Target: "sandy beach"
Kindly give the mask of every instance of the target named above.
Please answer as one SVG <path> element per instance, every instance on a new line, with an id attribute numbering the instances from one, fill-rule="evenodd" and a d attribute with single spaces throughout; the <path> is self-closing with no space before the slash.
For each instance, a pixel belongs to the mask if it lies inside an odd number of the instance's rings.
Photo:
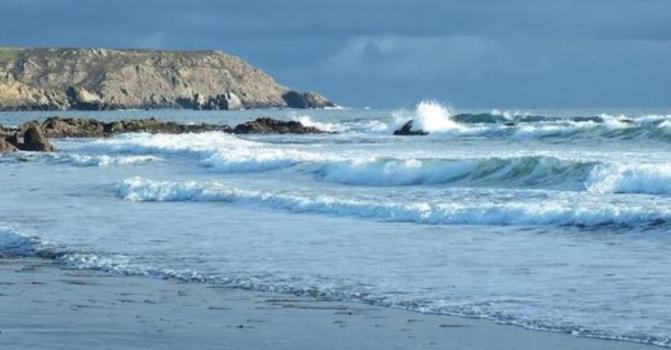
<path id="1" fill-rule="evenodd" d="M 52 261 L 37 259 L 2 259 L 0 263 L 0 346 L 3 350 L 24 349 L 318 349 L 641 349 L 651 349 L 656 347 L 623 342 L 581 338 L 563 334 L 525 330 L 517 327 L 499 325 L 488 321 L 422 314 L 361 304 L 323 301 L 289 295 L 255 292 L 195 283 L 190 284 L 167 280 L 122 276 L 94 271 L 65 269 Z"/>

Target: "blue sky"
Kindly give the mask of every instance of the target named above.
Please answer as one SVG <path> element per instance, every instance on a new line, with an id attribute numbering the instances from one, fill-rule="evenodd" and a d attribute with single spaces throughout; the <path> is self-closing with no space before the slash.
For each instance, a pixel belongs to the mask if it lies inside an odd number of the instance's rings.
<path id="1" fill-rule="evenodd" d="M 275 76 L 280 82 L 293 88 L 319 91 L 343 105 L 357 106 L 394 107 L 413 104 L 422 99 L 434 99 L 461 107 L 671 107 L 671 1 L 667 0 L 455 0 L 368 0 L 319 1 L 315 0 L 228 0 L 224 1 L 204 0 L 186 1 L 166 0 L 0 0 L 0 45 L 23 46 L 73 46 L 127 48 L 220 49 L 240 56 Z"/>

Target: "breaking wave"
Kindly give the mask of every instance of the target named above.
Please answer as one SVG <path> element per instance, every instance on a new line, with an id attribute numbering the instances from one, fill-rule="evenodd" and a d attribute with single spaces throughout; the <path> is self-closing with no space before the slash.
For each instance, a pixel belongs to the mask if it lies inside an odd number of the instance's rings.
<path id="1" fill-rule="evenodd" d="M 54 161 L 66 163 L 78 166 L 96 166 L 100 167 L 130 165 L 141 164 L 151 162 L 161 161 L 162 159 L 154 156 L 138 155 L 121 156 L 99 155 L 73 154 L 56 154 L 51 157 Z"/>
<path id="2" fill-rule="evenodd" d="M 159 157 L 146 155 L 108 155 L 104 154 L 100 155 L 90 154 L 64 153 L 50 153 L 18 152 L 4 157 L 3 162 L 12 162 L 16 163 L 33 161 L 60 164 L 67 164 L 84 167 L 97 167 L 120 166 L 142 164 L 152 162 L 162 161 L 163 159 Z"/>
<path id="3" fill-rule="evenodd" d="M 198 160 L 203 165 L 222 172 L 248 172 L 265 171 L 292 166 L 302 162 L 324 160 L 325 156 L 320 154 L 298 150 L 268 147 L 262 143 L 240 139 L 234 136 L 218 132 L 207 132 L 209 133 L 175 135 L 165 134 L 132 134 L 122 135 L 116 138 L 95 141 L 83 148 L 99 152 L 117 152 L 147 155 L 158 154 L 162 156 L 184 156 Z"/>
<path id="4" fill-rule="evenodd" d="M 452 109 L 437 102 L 433 101 L 422 101 L 417 106 L 414 112 L 411 116 L 412 124 L 412 130 L 417 131 L 424 131 L 430 133 L 435 133 L 455 131 L 460 132 L 466 131 L 466 127 L 454 121 L 452 117 L 453 113 Z M 394 115 L 398 124 L 405 122 L 408 114 L 398 111 Z"/>
<path id="5" fill-rule="evenodd" d="M 586 161 L 563 160 L 556 157 L 536 156 L 505 158 L 493 157 L 474 159 L 397 159 L 389 158 L 340 162 L 319 163 L 308 167 L 314 172 L 319 180 L 352 185 L 382 186 L 429 185 L 450 183 L 469 186 L 512 186 L 531 187 L 546 186 L 579 189 L 595 163 Z"/>
<path id="6" fill-rule="evenodd" d="M 431 137 L 513 139 L 556 139 L 568 142 L 574 139 L 588 139 L 595 138 L 633 140 L 648 139 L 663 141 L 671 141 L 671 115 L 648 115 L 633 117 L 622 115 L 612 115 L 603 113 L 594 115 L 563 117 L 539 115 L 520 111 L 507 111 L 493 110 L 489 112 L 469 113 L 460 113 L 453 108 L 434 101 L 421 101 L 413 110 L 403 109 L 391 112 L 391 120 L 386 122 L 386 126 L 366 127 L 362 125 L 356 127 L 349 123 L 345 124 L 335 123 L 327 125 L 327 129 L 341 132 L 356 131 L 376 134 L 383 133 L 390 134 L 408 122 L 413 121 L 411 130 L 428 132 Z"/>
<path id="7" fill-rule="evenodd" d="M 610 225 L 628 226 L 650 225 L 655 226 L 667 223 L 671 218 L 671 209 L 660 207 L 647 207 L 630 205 L 615 202 L 611 205 L 604 205 L 603 200 L 599 198 L 590 199 L 585 196 L 559 200 L 535 201 L 512 200 L 498 203 L 486 202 L 441 202 L 437 203 L 423 202 L 382 202 L 369 199 L 359 199 L 322 195 L 318 196 L 245 190 L 226 186 L 217 182 L 184 182 L 154 181 L 140 177 L 125 179 L 116 186 L 117 196 L 130 201 L 199 201 L 227 202 L 243 205 L 254 205 L 294 212 L 323 214 L 374 219 L 385 221 L 406 222 L 425 224 L 466 225 L 523 225 L 597 226 Z"/>
<path id="8" fill-rule="evenodd" d="M 280 147 L 242 139 L 221 133 L 168 135 L 133 134 L 113 139 L 96 141 L 86 147 L 104 152 L 119 152 L 123 154 L 94 156 L 73 154 L 56 155 L 57 159 L 79 165 L 95 165 L 99 166 L 135 164 L 161 160 L 165 157 L 185 155 L 190 159 L 195 159 L 203 166 L 222 173 L 242 173 L 287 170 L 300 174 L 311 174 L 316 180 L 357 186 L 401 186 L 449 184 L 467 187 L 496 187 L 541 188 L 580 191 L 586 190 L 593 193 L 628 193 L 671 194 L 671 164 L 623 164 L 584 159 L 562 158 L 544 155 L 470 158 L 402 158 L 325 153 L 318 150 L 302 148 Z"/>
<path id="9" fill-rule="evenodd" d="M 591 172 L 586 184 L 587 190 L 594 193 L 634 193 L 657 194 L 671 194 L 671 164 L 639 164 L 635 166 L 629 165 L 597 165 Z"/>

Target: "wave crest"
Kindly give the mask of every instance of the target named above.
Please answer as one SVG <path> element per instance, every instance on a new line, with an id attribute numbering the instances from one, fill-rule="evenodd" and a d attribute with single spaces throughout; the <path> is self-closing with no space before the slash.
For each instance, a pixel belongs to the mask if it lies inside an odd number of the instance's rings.
<path id="1" fill-rule="evenodd" d="M 586 183 L 587 190 L 593 193 L 603 194 L 606 193 L 633 193 L 656 194 L 671 194 L 671 164 L 642 164 L 637 166 L 629 165 L 598 165 L 592 170 Z"/>
<path id="2" fill-rule="evenodd" d="M 539 156 L 522 157 L 505 158 L 493 157 L 474 159 L 385 159 L 361 160 L 342 162 L 335 162 L 313 165 L 312 169 L 320 180 L 353 185 L 384 186 L 427 185 L 449 183 L 457 183 L 472 186 L 481 185 L 490 186 L 511 185 L 527 186 L 556 185 L 572 188 L 579 188 L 595 162 L 564 160 L 553 157 Z"/>
<path id="3" fill-rule="evenodd" d="M 312 196 L 246 190 L 231 188 L 216 182 L 184 182 L 154 181 L 144 178 L 137 177 L 124 180 L 116 186 L 117 193 L 121 198 L 132 201 L 220 201 L 246 205 L 256 205 L 295 212 L 314 213 L 374 219 L 386 221 L 409 222 L 424 224 L 469 225 L 558 225 L 585 226 L 618 225 L 624 226 L 657 225 L 668 222 L 671 217 L 671 212 L 663 208 L 634 207 L 616 203 L 604 206 L 601 200 L 590 203 L 579 197 L 572 200 L 557 200 L 542 202 L 511 201 L 496 203 L 478 201 L 462 203 L 451 202 L 447 203 L 412 202 L 408 203 L 382 202 L 322 195 Z"/>

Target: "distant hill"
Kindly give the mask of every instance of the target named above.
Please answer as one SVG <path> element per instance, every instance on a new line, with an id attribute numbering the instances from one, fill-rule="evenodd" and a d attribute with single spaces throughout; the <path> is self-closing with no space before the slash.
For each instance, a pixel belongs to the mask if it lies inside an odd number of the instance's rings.
<path id="1" fill-rule="evenodd" d="M 215 110 L 270 107 L 321 108 L 335 105 L 317 93 L 305 93 L 292 91 L 276 82 L 272 77 L 235 56 L 220 51 L 169 51 L 50 48 L 0 48 L 0 110 L 65 110 L 69 109 L 96 110 L 143 108 L 179 108 Z"/>

